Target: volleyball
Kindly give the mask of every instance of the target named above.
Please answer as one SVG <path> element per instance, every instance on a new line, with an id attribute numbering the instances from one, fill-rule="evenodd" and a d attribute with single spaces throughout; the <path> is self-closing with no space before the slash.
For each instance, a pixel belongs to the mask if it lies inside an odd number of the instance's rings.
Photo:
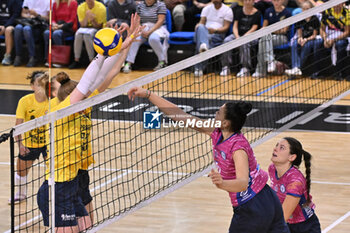
<path id="1" fill-rule="evenodd" d="M 116 54 L 120 51 L 122 44 L 122 37 L 115 29 L 109 28 L 103 28 L 98 31 L 95 35 L 93 44 L 95 51 L 99 54 L 107 56 L 112 56 Z"/>

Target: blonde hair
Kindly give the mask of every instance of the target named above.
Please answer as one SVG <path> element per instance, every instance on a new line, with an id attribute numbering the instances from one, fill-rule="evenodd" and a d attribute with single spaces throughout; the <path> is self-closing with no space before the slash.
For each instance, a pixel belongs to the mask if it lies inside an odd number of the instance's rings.
<path id="1" fill-rule="evenodd" d="M 58 90 L 57 97 L 61 103 L 68 95 L 70 95 L 73 90 L 74 90 L 78 83 L 78 82 L 75 81 L 70 79 L 67 73 L 63 72 L 59 72 L 55 77 L 56 77 L 56 81 L 60 83 L 61 85 L 59 89 Z"/>
<path id="2" fill-rule="evenodd" d="M 56 5 L 56 9 L 60 8 L 59 7 L 59 4 L 64 0 L 57 0 L 55 1 Z M 71 2 L 76 0 L 68 0 L 68 7 L 69 7 Z"/>
<path id="3" fill-rule="evenodd" d="M 38 77 L 37 78 L 39 86 L 45 90 L 45 94 L 48 99 L 49 97 L 49 76 L 48 72 L 46 72 L 44 73 Z"/>
<path id="4" fill-rule="evenodd" d="M 312 9 L 313 5 L 310 1 L 306 1 L 302 3 L 301 2 L 300 6 L 303 10 L 304 6 L 308 6 L 310 9 L 311 7 Z"/>

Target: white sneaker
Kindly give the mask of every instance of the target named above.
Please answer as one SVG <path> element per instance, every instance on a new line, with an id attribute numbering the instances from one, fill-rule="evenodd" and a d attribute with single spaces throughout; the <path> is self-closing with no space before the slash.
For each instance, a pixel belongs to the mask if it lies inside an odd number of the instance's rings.
<path id="1" fill-rule="evenodd" d="M 195 77 L 198 77 L 203 76 L 203 70 L 199 69 L 195 69 L 194 74 Z"/>
<path id="2" fill-rule="evenodd" d="M 199 48 L 199 53 L 201 53 L 207 51 L 208 49 L 207 45 L 204 43 L 202 43 Z"/>
<path id="3" fill-rule="evenodd" d="M 253 73 L 252 77 L 257 78 L 263 77 L 264 75 L 260 73 L 256 72 L 254 73 Z"/>
<path id="4" fill-rule="evenodd" d="M 18 204 L 22 202 L 23 201 L 25 201 L 27 197 L 25 196 L 27 195 L 21 194 L 20 194 L 17 192 L 14 197 L 14 204 Z M 8 201 L 8 204 L 11 205 L 11 197 Z"/>
<path id="5" fill-rule="evenodd" d="M 230 75 L 230 70 L 228 66 L 224 66 L 222 69 L 221 73 L 220 71 L 220 76 L 226 76 Z"/>
<path id="6" fill-rule="evenodd" d="M 298 76 L 302 75 L 302 71 L 297 67 L 293 67 L 295 68 L 285 70 L 285 73 L 288 75 L 294 75 Z"/>
<path id="7" fill-rule="evenodd" d="M 124 74 L 125 73 L 130 73 L 131 71 L 131 64 L 128 62 L 126 62 L 122 70 Z"/>
<path id="8" fill-rule="evenodd" d="M 273 61 L 268 64 L 268 68 L 267 69 L 268 73 L 272 73 L 275 72 L 276 68 L 276 63 L 277 62 Z"/>
<path id="9" fill-rule="evenodd" d="M 236 77 L 246 77 L 250 75 L 249 69 L 248 69 L 244 67 L 242 67 L 240 71 L 240 72 L 237 73 Z"/>

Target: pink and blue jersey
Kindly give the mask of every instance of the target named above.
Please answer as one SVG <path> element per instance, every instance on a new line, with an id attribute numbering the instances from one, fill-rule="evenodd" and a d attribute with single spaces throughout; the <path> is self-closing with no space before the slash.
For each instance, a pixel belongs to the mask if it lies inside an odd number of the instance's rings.
<path id="1" fill-rule="evenodd" d="M 249 143 L 246 138 L 242 134 L 238 133 L 234 134 L 227 139 L 222 142 L 222 133 L 220 129 L 215 129 L 211 135 L 213 148 L 213 152 L 214 160 L 223 179 L 228 180 L 236 179 L 236 173 L 235 164 L 233 158 L 234 152 L 238 150 L 244 150 L 248 156 L 249 168 L 249 183 L 246 191 L 240 192 L 229 192 L 230 199 L 233 206 L 236 207 L 247 202 L 263 189 L 267 182 L 268 178 L 268 173 L 262 170 L 257 162 L 252 149 Z"/>
<path id="2" fill-rule="evenodd" d="M 283 203 L 287 195 L 295 196 L 301 198 L 297 206 L 291 216 L 288 220 L 288 223 L 293 224 L 303 222 L 308 219 L 314 214 L 314 210 L 315 206 L 312 202 L 308 205 L 306 205 L 307 195 L 306 180 L 304 176 L 299 170 L 299 169 L 293 166 L 284 174 L 279 178 L 278 178 L 276 169 L 274 164 L 269 165 L 269 174 L 271 182 L 271 188 L 276 192 L 279 199 L 281 203 Z M 312 198 L 310 194 L 310 201 Z"/>

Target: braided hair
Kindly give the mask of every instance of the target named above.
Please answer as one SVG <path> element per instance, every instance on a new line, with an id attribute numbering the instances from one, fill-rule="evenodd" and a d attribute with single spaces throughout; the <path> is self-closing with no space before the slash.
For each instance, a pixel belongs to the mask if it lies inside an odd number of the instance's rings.
<path id="1" fill-rule="evenodd" d="M 310 198 L 311 178 L 311 154 L 304 150 L 303 151 L 302 145 L 297 139 L 290 137 L 283 138 L 287 141 L 290 147 L 290 154 L 296 154 L 296 158 L 292 163 L 293 166 L 295 166 L 299 167 L 301 163 L 303 158 L 304 158 L 305 170 L 306 177 L 307 195 L 307 204 L 311 203 Z"/>

